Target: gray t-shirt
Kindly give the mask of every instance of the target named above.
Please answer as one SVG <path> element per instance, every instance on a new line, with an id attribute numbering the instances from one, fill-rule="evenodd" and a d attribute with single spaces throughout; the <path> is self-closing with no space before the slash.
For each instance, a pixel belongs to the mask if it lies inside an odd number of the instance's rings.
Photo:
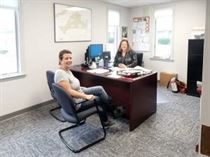
<path id="1" fill-rule="evenodd" d="M 70 84 L 73 89 L 80 92 L 83 92 L 80 86 L 80 82 L 79 81 L 73 74 L 69 69 L 69 71 L 65 71 L 61 69 L 57 69 L 59 70 L 56 70 L 54 78 L 55 83 L 59 83 L 61 81 L 69 81 Z M 81 98 L 73 98 L 73 100 L 77 103 L 82 102 L 80 101 L 85 101 Z M 79 105 L 75 108 L 79 108 L 81 106 Z"/>

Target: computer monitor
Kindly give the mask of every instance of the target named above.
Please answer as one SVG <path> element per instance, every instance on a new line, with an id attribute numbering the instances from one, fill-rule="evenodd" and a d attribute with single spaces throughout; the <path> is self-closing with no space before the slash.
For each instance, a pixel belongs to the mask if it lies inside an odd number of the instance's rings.
<path id="1" fill-rule="evenodd" d="M 103 52 L 103 44 L 91 44 L 90 46 L 89 44 L 88 51 L 88 58 L 92 60 L 93 60 L 97 57 L 101 57 L 101 56 Z"/>

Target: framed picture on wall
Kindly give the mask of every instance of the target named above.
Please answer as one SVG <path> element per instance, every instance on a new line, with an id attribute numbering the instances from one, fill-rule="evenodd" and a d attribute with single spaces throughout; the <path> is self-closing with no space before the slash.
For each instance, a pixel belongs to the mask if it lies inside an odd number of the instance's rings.
<path id="1" fill-rule="evenodd" d="M 128 29 L 127 28 L 129 27 L 123 26 L 122 27 L 122 38 L 127 38 L 128 36 Z"/>
<path id="2" fill-rule="evenodd" d="M 91 39 L 91 9 L 78 7 L 61 4 L 54 3 L 54 36 L 55 42 L 65 42 L 84 41 L 90 41 Z"/>

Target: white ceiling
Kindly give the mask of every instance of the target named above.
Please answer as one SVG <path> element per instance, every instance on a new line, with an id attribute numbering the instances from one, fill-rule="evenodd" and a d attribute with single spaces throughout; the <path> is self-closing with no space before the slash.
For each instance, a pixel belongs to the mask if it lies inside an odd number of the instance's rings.
<path id="1" fill-rule="evenodd" d="M 126 7 L 131 7 L 129 8 L 134 7 L 148 5 L 156 4 L 165 3 L 179 1 L 184 1 L 182 0 L 98 0 L 101 1 L 109 3 L 118 5 Z"/>

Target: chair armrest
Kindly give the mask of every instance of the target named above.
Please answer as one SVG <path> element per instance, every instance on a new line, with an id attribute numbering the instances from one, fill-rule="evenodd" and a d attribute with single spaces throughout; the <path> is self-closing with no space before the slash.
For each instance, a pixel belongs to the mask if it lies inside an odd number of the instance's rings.
<path id="1" fill-rule="evenodd" d="M 91 100 L 85 100 L 77 103 L 75 102 L 76 105 L 89 101 Z"/>
<path id="2" fill-rule="evenodd" d="M 98 105 L 97 100 L 97 98 L 93 100 L 85 100 L 81 102 L 77 103 L 75 103 L 75 105 L 83 103 L 81 107 L 77 110 L 75 111 L 78 113 L 82 112 L 88 109 L 93 108 L 93 107 L 97 109 L 98 107 L 99 109 Z"/>
<path id="3" fill-rule="evenodd" d="M 91 103 L 91 101 L 95 104 L 98 104 L 96 103 L 96 99 L 99 99 L 98 98 L 97 96 L 96 98 L 92 100 L 85 100 L 77 103 L 75 102 L 76 105 L 86 102 L 90 101 Z"/>

